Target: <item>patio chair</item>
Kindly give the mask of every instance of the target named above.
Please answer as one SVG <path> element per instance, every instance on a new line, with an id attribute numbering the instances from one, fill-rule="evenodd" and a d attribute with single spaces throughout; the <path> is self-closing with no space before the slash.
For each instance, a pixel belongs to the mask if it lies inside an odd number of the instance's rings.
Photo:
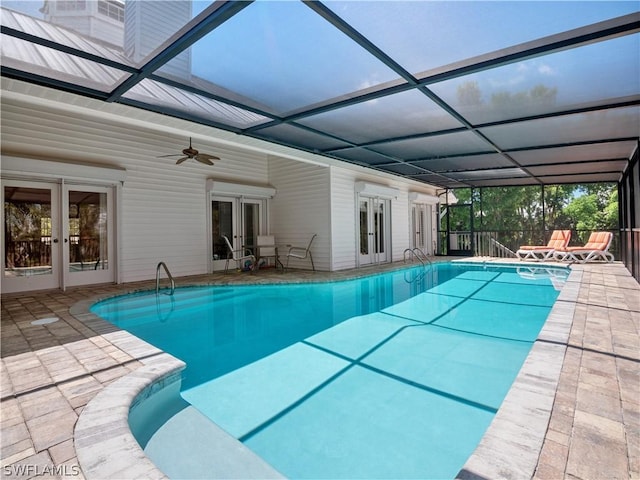
<path id="1" fill-rule="evenodd" d="M 279 264 L 284 271 L 284 265 L 280 261 L 278 257 L 278 251 L 275 242 L 275 237 L 272 235 L 258 235 L 256 239 L 257 249 L 257 253 L 258 265 L 260 265 L 262 259 L 265 259 L 265 261 L 270 258 L 274 258 L 275 268 L 277 269 Z"/>
<path id="2" fill-rule="evenodd" d="M 256 259 L 249 249 L 244 248 L 240 249 L 234 249 L 231 244 L 231 243 L 227 237 L 223 235 L 222 237 L 225 241 L 228 247 L 229 251 L 227 255 L 225 267 L 225 273 L 229 272 L 228 271 L 228 267 L 230 259 L 236 261 L 236 268 L 241 269 L 241 262 L 248 260 L 251 260 L 251 270 L 256 263 Z"/>
<path id="3" fill-rule="evenodd" d="M 528 245 L 520 246 L 519 250 L 516 252 L 516 256 L 521 260 L 542 261 L 554 259 L 554 252 L 558 249 L 566 248 L 571 237 L 571 230 L 554 230 L 548 243 L 546 246 L 534 246 Z"/>
<path id="4" fill-rule="evenodd" d="M 600 231 L 598 232 L 592 232 L 586 244 L 582 246 L 567 247 L 555 250 L 554 258 L 561 261 L 568 261 L 582 263 L 586 263 L 592 261 L 602 261 L 607 263 L 615 261 L 613 255 L 608 252 L 614 235 L 610 232 Z"/>
<path id="5" fill-rule="evenodd" d="M 290 258 L 304 259 L 309 258 L 311 262 L 312 270 L 315 271 L 315 267 L 310 249 L 313 242 L 317 235 L 314 233 L 306 247 L 298 247 L 294 246 L 290 247 L 286 255 L 287 260 L 286 262 L 285 271 L 289 266 L 289 262 Z"/>

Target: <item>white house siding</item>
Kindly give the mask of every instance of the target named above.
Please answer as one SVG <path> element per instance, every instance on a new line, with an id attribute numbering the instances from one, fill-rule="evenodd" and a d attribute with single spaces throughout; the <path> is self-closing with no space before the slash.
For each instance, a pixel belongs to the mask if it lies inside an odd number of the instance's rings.
<path id="1" fill-rule="evenodd" d="M 181 1 L 163 2 L 162 9 L 152 2 L 126 2 L 125 19 L 126 26 L 123 30 L 124 40 L 124 50 L 127 56 L 135 62 L 142 62 L 173 34 L 183 27 L 192 17 L 192 3 Z M 162 69 L 162 74 L 184 78 L 190 76 L 191 69 L 191 51 L 187 49 L 165 65 Z"/>
<path id="2" fill-rule="evenodd" d="M 276 236 L 276 242 L 280 245 L 306 246 L 313 234 L 317 234 L 312 247 L 314 262 L 317 270 L 329 270 L 331 266 L 330 189 L 330 169 L 327 167 L 304 163 L 276 157 L 271 157 L 269 161 L 269 183 L 276 188 L 276 194 L 271 202 L 271 233 Z M 292 259 L 289 266 L 309 268 L 310 261 Z M 286 249 L 281 249 L 279 253 L 286 253 Z"/>
<path id="3" fill-rule="evenodd" d="M 96 165 L 118 166 L 127 170 L 126 180 L 122 188 L 119 249 L 121 269 L 120 280 L 126 282 L 154 278 L 157 262 L 164 261 L 175 276 L 207 273 L 206 178 L 212 178 L 232 182 L 267 183 L 267 155 L 256 153 L 245 153 L 208 144 L 202 140 L 194 139 L 194 148 L 222 157 L 212 168 L 189 160 L 178 167 L 175 163 L 176 158 L 155 158 L 159 155 L 177 153 L 188 144 L 188 138 L 122 125 L 90 116 L 74 115 L 48 107 L 30 105 L 2 98 L 2 154 L 62 161 L 78 161 Z"/>
<path id="4" fill-rule="evenodd" d="M 315 157 L 276 145 L 271 145 L 184 121 L 119 105 L 108 104 L 61 92 L 3 79 L 1 144 L 3 155 L 116 167 L 126 170 L 126 179 L 120 194 L 118 228 L 119 281 L 126 282 L 154 278 L 157 262 L 165 261 L 175 276 L 206 273 L 208 232 L 206 187 L 207 179 L 233 183 L 276 187 L 276 193 L 270 204 L 270 233 L 276 235 L 278 244 L 305 246 L 314 233 L 318 234 L 313 250 L 316 267 L 322 270 L 341 270 L 357 266 L 355 182 L 363 181 L 399 189 L 398 197 L 392 201 L 392 260 L 402 260 L 402 253 L 409 245 L 409 213 L 408 192 L 415 191 L 433 195 L 435 188 L 350 165 L 343 166 L 322 157 Z M 222 157 L 212 168 L 189 160 L 178 167 L 174 158 L 156 158 L 161 155 L 179 153 L 187 144 L 191 134 L 194 148 Z M 309 267 L 309 261 L 292 262 L 292 266 Z"/>
<path id="5" fill-rule="evenodd" d="M 395 187 L 401 189 L 397 199 L 392 200 L 392 259 L 395 261 L 402 260 L 404 250 L 410 247 L 410 212 L 408 196 L 409 190 L 406 184 L 397 183 Z"/>
<path id="6" fill-rule="evenodd" d="M 336 167 L 331 167 L 331 205 L 332 257 L 332 270 L 341 270 L 356 267 L 356 210 L 354 186 L 356 176 L 355 172 Z"/>
<path id="7" fill-rule="evenodd" d="M 362 171 L 338 167 L 332 167 L 331 182 L 331 199 L 332 248 L 333 270 L 338 270 L 357 267 L 356 256 L 357 235 L 355 193 L 355 182 L 362 181 L 398 189 L 398 197 L 391 201 L 391 231 L 392 261 L 402 260 L 404 250 L 410 246 L 410 212 L 408 195 L 410 191 L 419 191 L 430 194 L 435 192 L 434 188 L 411 183 L 386 175 L 377 175 L 371 174 L 362 169 Z"/>

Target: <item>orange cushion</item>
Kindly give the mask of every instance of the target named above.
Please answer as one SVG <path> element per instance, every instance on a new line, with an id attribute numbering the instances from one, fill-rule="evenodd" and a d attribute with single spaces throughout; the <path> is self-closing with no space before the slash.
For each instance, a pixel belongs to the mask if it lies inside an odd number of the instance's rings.
<path id="1" fill-rule="evenodd" d="M 609 245 L 612 238 L 612 232 L 594 232 L 591 233 L 587 243 L 583 246 L 579 246 L 567 247 L 559 250 L 573 252 L 578 251 L 587 250 L 591 251 L 596 250 L 604 251 Z"/>
<path id="2" fill-rule="evenodd" d="M 520 247 L 520 250 L 553 250 L 560 249 L 566 247 L 569 242 L 571 235 L 571 230 L 554 230 L 547 245 L 545 246 L 541 246 L 525 245 Z"/>

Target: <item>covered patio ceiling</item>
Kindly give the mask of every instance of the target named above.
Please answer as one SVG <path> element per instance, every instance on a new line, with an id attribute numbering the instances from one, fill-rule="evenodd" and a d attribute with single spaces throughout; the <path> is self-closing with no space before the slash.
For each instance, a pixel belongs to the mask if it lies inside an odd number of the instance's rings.
<path id="1" fill-rule="evenodd" d="M 341 1 L 319 2 L 277 1 L 235 2 L 82 0 L 41 2 L 2 1 L 2 75 L 96 98 L 162 113 L 446 188 L 618 181 L 638 145 L 640 134 L 640 14 L 637 1 L 498 2 L 494 1 Z M 69 19 L 93 8 L 111 22 L 89 33 Z"/>

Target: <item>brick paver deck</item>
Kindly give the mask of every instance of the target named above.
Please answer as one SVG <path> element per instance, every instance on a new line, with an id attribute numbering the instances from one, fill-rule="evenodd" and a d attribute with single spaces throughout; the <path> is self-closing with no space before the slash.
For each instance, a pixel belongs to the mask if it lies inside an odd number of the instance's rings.
<path id="1" fill-rule="evenodd" d="M 155 282 L 141 282 L 135 284 L 74 288 L 65 292 L 55 291 L 2 295 L 0 392 L 1 400 L 1 465 L 3 478 L 84 478 L 77 461 L 73 435 L 78 416 L 89 401 L 112 382 L 142 366 L 147 359 L 159 354 L 151 349 L 121 349 L 112 341 L 118 330 L 100 321 L 77 318 L 69 311 L 73 305 L 97 295 L 106 296 L 138 289 L 153 288 Z M 640 478 L 640 287 L 621 264 L 574 266 L 581 271 L 578 300 L 573 307 L 572 327 L 565 353 L 550 420 L 534 474 L 535 479 L 613 479 Z M 303 281 L 353 276 L 363 272 L 320 273 L 290 271 L 285 275 L 264 270 L 255 275 L 244 274 L 212 275 L 180 279 L 179 283 L 223 283 Z M 32 321 L 58 317 L 55 323 L 34 326 Z M 513 479 L 512 473 L 506 471 L 496 476 Z"/>

